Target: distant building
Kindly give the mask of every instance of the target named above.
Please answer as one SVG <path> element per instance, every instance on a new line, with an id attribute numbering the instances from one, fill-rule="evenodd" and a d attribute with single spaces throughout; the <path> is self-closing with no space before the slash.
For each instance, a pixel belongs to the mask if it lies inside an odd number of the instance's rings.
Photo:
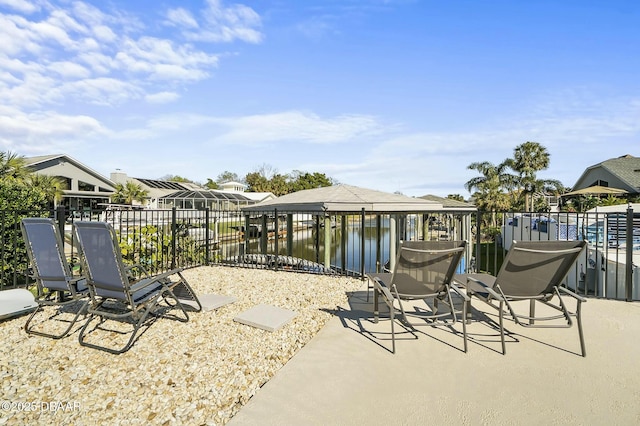
<path id="1" fill-rule="evenodd" d="M 233 181 L 230 181 L 219 184 L 220 189 L 224 191 L 239 192 L 245 192 L 247 185 L 244 184 L 240 182 Z"/>
<path id="2" fill-rule="evenodd" d="M 128 177 L 123 171 L 118 171 L 111 174 L 111 178 L 114 182 L 123 184 L 129 181 L 136 183 L 149 193 L 144 207 L 151 209 L 169 209 L 175 207 L 179 209 L 190 209 L 203 210 L 207 208 L 214 210 L 238 210 L 242 207 L 255 204 L 266 199 L 276 198 L 272 193 L 244 193 L 246 185 L 236 182 L 228 182 L 225 188 L 234 188 L 240 190 L 213 190 L 204 188 L 197 184 L 189 182 L 179 182 Z"/>
<path id="3" fill-rule="evenodd" d="M 577 181 L 572 189 L 574 191 L 596 186 L 615 188 L 625 190 L 631 195 L 640 195 L 640 158 L 629 155 L 625 155 L 620 157 L 609 159 L 589 167 L 585 170 Z"/>
<path id="4" fill-rule="evenodd" d="M 74 210 L 93 210 L 98 208 L 98 204 L 107 203 L 115 190 L 113 182 L 80 162 L 67 155 L 59 154 L 25 158 L 26 165 L 32 171 L 38 174 L 56 177 L 66 183 L 63 192 L 63 197 L 59 204 Z"/>

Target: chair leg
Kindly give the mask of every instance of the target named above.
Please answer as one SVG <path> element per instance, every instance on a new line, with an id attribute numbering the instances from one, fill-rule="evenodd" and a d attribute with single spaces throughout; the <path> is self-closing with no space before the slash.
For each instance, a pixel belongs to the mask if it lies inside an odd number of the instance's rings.
<path id="1" fill-rule="evenodd" d="M 374 323 L 378 323 L 379 313 L 379 295 L 378 290 L 377 290 L 374 285 L 373 291 L 374 305 Z"/>
<path id="2" fill-rule="evenodd" d="M 392 353 L 396 354 L 395 353 L 395 331 L 394 327 L 395 317 L 394 310 L 395 310 L 393 306 L 391 306 L 390 309 L 391 332 L 392 334 Z"/>
<path id="3" fill-rule="evenodd" d="M 581 318 L 581 301 L 578 301 L 576 311 L 576 317 L 578 328 L 581 348 L 582 356 L 586 358 L 586 350 L 585 346 L 583 330 Z"/>
<path id="4" fill-rule="evenodd" d="M 467 321 L 467 302 L 463 300 L 463 314 L 462 312 L 463 317 L 461 322 L 462 322 L 463 331 L 464 351 L 466 353 L 468 349 L 467 338 L 467 333 L 466 329 Z"/>
<path id="5" fill-rule="evenodd" d="M 84 340 L 85 332 L 88 326 L 96 317 L 100 317 L 100 315 L 95 314 L 91 314 L 91 316 L 83 326 L 79 335 L 79 341 L 80 345 L 108 352 L 114 354 L 121 354 L 127 351 L 132 347 L 139 330 L 149 314 L 157 304 L 152 305 L 147 308 L 139 319 L 135 322 L 133 331 L 127 343 L 120 349 L 114 349 L 87 342 Z"/>
<path id="6" fill-rule="evenodd" d="M 78 311 L 69 325 L 62 333 L 58 334 L 51 334 L 39 331 L 34 330 L 28 326 L 37 313 L 43 311 L 44 305 L 39 305 L 35 311 L 30 315 L 25 324 L 24 327 L 26 333 L 55 339 L 60 339 L 68 335 L 71 330 L 77 321 L 79 316 L 84 313 L 86 313 L 86 309 L 88 305 L 86 301 Z"/>
<path id="7" fill-rule="evenodd" d="M 506 356 L 506 347 L 505 343 L 504 326 L 503 322 L 504 310 L 504 301 L 500 300 L 499 320 L 500 332 L 501 336 L 502 354 Z"/>
<path id="8" fill-rule="evenodd" d="M 189 316 L 181 302 L 178 299 L 173 292 L 173 291 L 167 288 L 163 294 L 162 295 L 163 301 L 164 299 L 166 303 L 166 298 L 168 294 L 176 303 L 176 305 L 170 305 L 172 308 L 179 307 L 180 309 L 183 313 L 185 317 L 184 319 L 178 318 L 177 319 L 182 322 L 188 322 L 189 320 Z M 154 306 L 154 307 L 157 306 L 157 302 Z M 146 317 L 146 312 L 145 315 Z"/>

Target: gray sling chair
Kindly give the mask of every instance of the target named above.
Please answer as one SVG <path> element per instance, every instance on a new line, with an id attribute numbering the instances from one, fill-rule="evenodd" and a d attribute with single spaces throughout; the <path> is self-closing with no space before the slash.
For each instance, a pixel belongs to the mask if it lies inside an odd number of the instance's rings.
<path id="1" fill-rule="evenodd" d="M 21 222 L 21 229 L 31 267 L 31 277 L 35 280 L 37 287 L 37 295 L 35 299 L 38 305 L 37 309 L 30 315 L 24 327 L 27 333 L 58 339 L 67 335 L 81 314 L 85 313 L 88 301 L 88 289 L 84 277 L 78 276 L 73 276 L 65 256 L 60 232 L 56 223 L 53 219 L 45 218 L 24 218 Z M 85 299 L 76 309 L 75 316 L 64 331 L 56 334 L 38 330 L 30 325 L 36 314 L 43 311 L 45 306 L 59 306 L 58 312 L 49 318 L 51 319 L 62 313 L 68 306 L 70 310 L 77 301 Z"/>
<path id="2" fill-rule="evenodd" d="M 457 314 L 462 314 L 464 352 L 467 352 L 466 313 L 468 298 L 464 291 L 452 284 L 452 278 L 459 263 L 466 247 L 466 241 L 403 241 L 400 246 L 395 265 L 392 273 L 385 273 L 367 274 L 368 278 L 373 281 L 374 293 L 374 322 L 378 322 L 378 303 L 380 297 L 389 308 L 390 314 L 392 341 L 392 352 L 395 353 L 395 331 L 394 326 L 396 311 L 395 302 L 397 302 L 402 321 L 408 326 L 414 330 L 416 325 L 436 325 L 433 320 L 451 316 L 455 324 Z M 433 308 L 429 311 L 420 309 L 410 313 L 404 309 L 402 301 L 424 299 L 433 298 Z M 452 292 L 457 293 L 463 300 L 461 311 L 456 310 L 452 297 Z M 411 316 L 433 321 L 422 324 L 410 323 L 406 316 Z M 440 301 L 449 307 L 445 312 L 438 312 L 438 305 Z"/>
<path id="3" fill-rule="evenodd" d="M 554 328 L 568 328 L 572 326 L 572 317 L 576 318 L 579 334 L 582 356 L 586 356 L 581 315 L 581 305 L 586 299 L 561 286 L 562 282 L 586 245 L 586 241 L 514 241 L 510 248 L 496 277 L 488 274 L 471 274 L 456 276 L 456 280 L 462 281 L 466 278 L 467 293 L 491 305 L 499 311 L 499 324 L 501 336 L 502 353 L 506 355 L 504 324 L 505 306 L 515 323 L 525 327 Z M 535 302 L 541 303 L 561 313 L 553 315 L 535 316 Z M 519 301 L 529 301 L 529 315 L 517 314 L 512 305 Z M 568 296 L 576 300 L 576 311 L 571 313 L 566 305 L 564 296 Z M 536 324 L 536 321 L 550 321 L 542 324 Z M 553 298 L 557 296 L 557 303 L 552 303 Z"/>
<path id="4" fill-rule="evenodd" d="M 153 276 L 146 275 L 136 281 L 132 280 L 128 268 L 124 265 L 116 233 L 110 224 L 103 222 L 88 222 L 80 221 L 73 224 L 79 248 L 79 252 L 90 293 L 90 302 L 88 308 L 89 318 L 80 331 L 79 340 L 81 345 L 117 354 L 125 352 L 133 345 L 135 337 L 150 313 L 154 316 L 160 302 L 164 301 L 169 307 L 178 308 L 185 318 L 174 317 L 180 321 L 187 322 L 189 317 L 185 309 L 184 299 L 195 303 L 197 312 L 202 309 L 201 304 L 181 272 L 182 268 L 175 269 Z M 98 316 L 101 320 L 100 325 L 109 319 L 133 321 L 133 332 L 125 346 L 120 349 L 112 349 L 85 341 L 85 334 L 90 323 Z"/>

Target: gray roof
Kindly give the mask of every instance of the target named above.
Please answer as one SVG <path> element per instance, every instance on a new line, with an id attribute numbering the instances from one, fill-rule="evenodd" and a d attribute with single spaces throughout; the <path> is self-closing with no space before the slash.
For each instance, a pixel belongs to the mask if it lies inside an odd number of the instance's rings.
<path id="1" fill-rule="evenodd" d="M 601 163 L 601 166 L 609 171 L 630 186 L 640 190 L 640 157 L 634 157 L 630 155 L 626 155 L 621 157 L 607 160 Z"/>
<path id="2" fill-rule="evenodd" d="M 160 197 L 162 199 L 201 199 L 223 201 L 246 202 L 252 202 L 253 200 L 240 193 L 234 193 L 222 191 L 210 190 L 182 190 L 184 191 L 179 191 Z"/>
<path id="3" fill-rule="evenodd" d="M 476 209 L 475 205 L 464 201 L 460 201 L 449 198 L 441 197 L 433 195 L 428 194 L 420 197 L 419 198 L 440 203 L 442 204 L 445 209 L 450 210 L 466 210 L 475 211 Z"/>
<path id="4" fill-rule="evenodd" d="M 591 173 L 600 169 L 609 176 L 614 177 L 620 181 L 616 185 L 632 193 L 636 193 L 640 192 L 640 157 L 635 157 L 631 155 L 625 155 L 620 157 L 609 159 L 589 167 L 584 171 L 574 186 L 574 189 L 579 189 L 592 184 L 590 181 L 586 181 L 587 176 L 592 176 Z"/>
<path id="5" fill-rule="evenodd" d="M 109 189 L 113 190 L 115 183 L 106 177 L 70 156 L 65 154 L 55 154 L 51 155 L 48 155 L 29 157 L 24 158 L 26 166 L 35 172 L 42 170 L 57 164 L 60 162 L 66 162 L 70 163 L 80 170 L 86 173 L 110 187 Z"/>
<path id="6" fill-rule="evenodd" d="M 243 211 L 267 211 L 271 210 L 313 212 L 358 212 L 363 209 L 367 212 L 409 212 L 432 211 L 443 211 L 442 203 L 402 195 L 389 193 L 342 184 L 300 191 L 285 195 L 272 200 L 265 201 L 249 207 L 242 208 Z"/>

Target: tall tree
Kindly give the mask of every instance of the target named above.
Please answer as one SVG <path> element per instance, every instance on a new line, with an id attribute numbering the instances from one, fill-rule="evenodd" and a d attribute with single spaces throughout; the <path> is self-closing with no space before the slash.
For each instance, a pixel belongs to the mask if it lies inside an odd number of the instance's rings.
<path id="1" fill-rule="evenodd" d="M 544 186 L 544 181 L 537 180 L 537 172 L 549 168 L 550 156 L 546 148 L 539 143 L 527 141 L 514 149 L 514 158 L 507 160 L 508 165 L 518 174 L 517 184 L 525 202 L 525 211 L 530 211 L 533 201 L 533 195 L 538 187 Z"/>
<path id="2" fill-rule="evenodd" d="M 12 179 L 21 181 L 27 177 L 31 172 L 26 166 L 26 162 L 24 157 L 10 151 L 5 152 L 0 152 L 0 179 Z"/>
<path id="3" fill-rule="evenodd" d="M 112 197 L 112 201 L 116 203 L 122 203 L 131 205 L 135 201 L 143 202 L 148 195 L 148 191 L 144 190 L 140 185 L 132 181 L 127 181 L 125 184 L 119 183 L 115 185 L 115 191 Z"/>
<path id="4" fill-rule="evenodd" d="M 233 172 L 228 171 L 224 171 L 218 175 L 215 182 L 218 184 L 234 181 L 235 182 L 241 182 L 241 180 L 237 174 Z"/>
<path id="5" fill-rule="evenodd" d="M 169 174 L 161 177 L 160 180 L 175 182 L 195 183 L 193 181 L 187 178 L 177 175 L 173 175 Z"/>
<path id="6" fill-rule="evenodd" d="M 496 212 L 508 209 L 510 205 L 509 198 L 504 189 L 509 188 L 513 182 L 513 176 L 506 172 L 509 166 L 506 161 L 495 166 L 492 162 L 484 161 L 486 162 L 474 162 L 466 168 L 477 171 L 482 175 L 471 179 L 465 183 L 465 187 L 469 192 L 476 191 L 472 194 L 476 205 L 479 209 L 492 212 L 490 227 L 496 227 Z"/>
<path id="7" fill-rule="evenodd" d="M 218 189 L 219 187 L 218 183 L 210 178 L 207 178 L 207 181 L 204 185 L 205 188 L 210 189 Z"/>
<path id="8" fill-rule="evenodd" d="M 445 198 L 450 199 L 457 201 L 461 201 L 461 202 L 465 201 L 463 196 L 459 194 L 450 194 Z"/>
<path id="9" fill-rule="evenodd" d="M 58 205 L 64 194 L 63 190 L 66 189 L 66 182 L 60 178 L 53 176 L 32 173 L 25 179 L 26 183 L 31 187 L 41 191 L 48 202 L 54 207 Z"/>
<path id="10" fill-rule="evenodd" d="M 269 180 L 257 172 L 254 172 L 246 174 L 245 181 L 248 186 L 247 190 L 250 192 L 270 192 Z"/>
<path id="11" fill-rule="evenodd" d="M 290 192 L 294 192 L 302 190 L 309 189 L 331 186 L 333 185 L 332 180 L 322 173 L 317 172 L 313 173 L 303 172 L 295 169 L 290 176 Z"/>

